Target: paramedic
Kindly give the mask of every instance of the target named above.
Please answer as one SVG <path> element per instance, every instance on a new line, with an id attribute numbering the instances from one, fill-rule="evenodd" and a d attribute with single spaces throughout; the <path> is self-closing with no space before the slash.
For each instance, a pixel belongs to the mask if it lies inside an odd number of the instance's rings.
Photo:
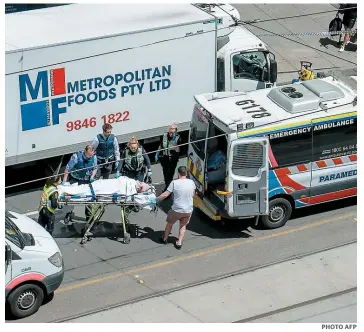
<path id="1" fill-rule="evenodd" d="M 127 146 L 123 152 L 121 158 L 117 171 L 116 178 L 120 177 L 120 171 L 128 177 L 139 181 L 143 183 L 145 176 L 145 167 L 148 171 L 148 177 L 152 176 L 150 160 L 143 147 L 139 144 L 137 139 L 133 136 L 129 141 Z"/>
<path id="2" fill-rule="evenodd" d="M 179 220 L 179 235 L 175 245 L 177 249 L 181 249 L 183 239 L 186 229 L 186 227 L 190 220 L 193 210 L 193 198 L 195 193 L 196 187 L 194 182 L 187 178 L 187 168 L 181 165 L 178 169 L 178 179 L 172 181 L 166 191 L 156 198 L 157 202 L 167 198 L 173 192 L 173 204 L 167 215 L 167 223 L 164 234 L 160 240 L 162 243 L 167 244 L 169 234 L 170 234 L 173 226 L 176 221 Z"/>
<path id="3" fill-rule="evenodd" d="M 112 170 L 114 164 L 116 170 L 118 166 L 118 162 L 120 159 L 120 155 L 118 142 L 116 137 L 112 133 L 112 125 L 107 123 L 102 126 L 103 133 L 96 136 L 92 142 L 92 145 L 96 152 L 97 161 L 99 165 L 96 177 L 98 180 L 102 175 L 103 179 L 108 179 Z M 100 165 L 104 163 L 106 165 Z"/>
<path id="4" fill-rule="evenodd" d="M 165 185 L 164 192 L 166 190 L 173 179 L 174 174 L 179 160 L 179 155 L 180 149 L 178 145 L 180 144 L 180 137 L 177 133 L 177 126 L 173 123 L 169 128 L 168 132 L 163 135 L 158 150 L 163 150 L 157 152 L 155 158 L 156 162 L 159 159 L 162 167 Z"/>
<path id="5" fill-rule="evenodd" d="M 96 174 L 97 170 L 97 159 L 94 153 L 94 149 L 92 145 L 87 145 L 84 151 L 80 151 L 73 154 L 68 164 L 67 164 L 63 180 L 63 184 L 67 182 L 68 177 L 69 173 L 71 176 L 70 183 L 87 184 L 92 183 L 95 179 Z M 87 222 L 91 212 L 91 206 L 85 205 L 85 214 Z"/>
<path id="6" fill-rule="evenodd" d="M 58 195 L 57 186 L 61 184 L 62 180 L 61 176 L 58 176 L 47 179 L 47 180 L 42 192 L 41 199 L 38 211 L 39 211 L 38 223 L 43 227 L 47 229 L 48 232 L 52 235 L 54 229 L 55 215 L 56 209 L 58 206 L 58 201 L 57 203 Z"/>

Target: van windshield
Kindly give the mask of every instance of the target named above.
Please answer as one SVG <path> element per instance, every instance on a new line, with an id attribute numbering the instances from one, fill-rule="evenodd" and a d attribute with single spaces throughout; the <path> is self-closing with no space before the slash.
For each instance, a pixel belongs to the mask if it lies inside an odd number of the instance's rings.
<path id="1" fill-rule="evenodd" d="M 5 235 L 6 239 L 10 241 L 20 248 L 23 249 L 25 246 L 26 241 L 24 235 L 11 219 L 9 216 L 10 214 L 6 213 L 5 218 Z"/>
<path id="2" fill-rule="evenodd" d="M 190 141 L 197 155 L 203 160 L 205 159 L 205 155 L 204 155 L 207 131 L 208 129 L 208 122 L 200 111 L 196 106 L 193 113 L 191 124 L 190 127 Z"/>

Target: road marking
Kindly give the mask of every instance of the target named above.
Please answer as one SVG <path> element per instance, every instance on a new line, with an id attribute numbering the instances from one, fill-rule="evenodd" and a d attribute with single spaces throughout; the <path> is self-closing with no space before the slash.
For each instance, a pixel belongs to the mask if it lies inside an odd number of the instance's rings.
<path id="1" fill-rule="evenodd" d="M 300 227 L 258 237 L 251 239 L 246 239 L 242 241 L 236 241 L 229 244 L 201 251 L 188 255 L 157 263 L 139 267 L 125 272 L 121 272 L 90 280 L 59 288 L 55 293 L 61 293 L 88 286 L 109 280 L 116 279 L 120 277 L 140 273 L 140 272 L 154 269 L 170 265 L 190 259 L 202 257 L 211 254 L 234 248 L 242 245 L 283 236 L 306 230 L 311 228 L 318 227 L 333 222 L 348 219 L 357 215 L 355 212 L 339 216 L 322 220 L 318 222 L 308 224 Z"/>

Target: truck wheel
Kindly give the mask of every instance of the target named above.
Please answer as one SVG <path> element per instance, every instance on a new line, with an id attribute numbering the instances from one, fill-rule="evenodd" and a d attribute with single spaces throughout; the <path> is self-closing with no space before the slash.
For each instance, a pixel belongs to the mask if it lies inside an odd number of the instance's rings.
<path id="1" fill-rule="evenodd" d="M 11 293 L 8 298 L 9 307 L 12 315 L 17 318 L 22 318 L 27 317 L 37 312 L 39 308 L 43 302 L 44 296 L 43 290 L 39 286 L 32 284 L 26 284 L 20 286 Z"/>
<path id="2" fill-rule="evenodd" d="M 291 203 L 287 200 L 283 198 L 276 198 L 271 200 L 269 204 L 269 214 L 266 216 L 262 216 L 261 222 L 265 227 L 269 229 L 273 229 L 278 228 L 284 226 L 289 219 L 292 213 L 292 207 Z"/>

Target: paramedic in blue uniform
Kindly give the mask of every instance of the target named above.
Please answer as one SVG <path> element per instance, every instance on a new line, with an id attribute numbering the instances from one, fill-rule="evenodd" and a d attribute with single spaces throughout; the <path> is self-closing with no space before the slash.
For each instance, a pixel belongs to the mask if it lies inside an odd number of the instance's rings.
<path id="1" fill-rule="evenodd" d="M 102 175 L 103 179 L 108 179 L 112 170 L 114 164 L 116 170 L 118 166 L 118 162 L 120 159 L 120 155 L 118 142 L 116 137 L 112 133 L 112 125 L 107 123 L 102 126 L 103 133 L 96 136 L 92 142 L 92 145 L 96 152 L 97 162 L 99 166 L 97 171 L 96 178 L 99 179 Z M 112 163 L 113 160 L 116 163 Z"/>
<path id="2" fill-rule="evenodd" d="M 63 180 L 63 185 L 68 179 L 69 174 L 70 176 L 69 183 L 87 184 L 92 183 L 95 179 L 97 171 L 97 160 L 94 149 L 92 145 L 87 145 L 84 151 L 80 151 L 73 154 L 68 164 L 67 164 Z M 85 205 L 85 213 L 87 222 L 91 212 L 91 206 Z"/>
<path id="3" fill-rule="evenodd" d="M 150 160 L 143 147 L 139 144 L 137 139 L 133 136 L 129 141 L 125 149 L 122 154 L 120 162 L 118 166 L 116 177 L 117 179 L 120 175 L 120 171 L 128 177 L 139 181 L 144 182 L 147 169 L 148 178 L 152 176 Z"/>

